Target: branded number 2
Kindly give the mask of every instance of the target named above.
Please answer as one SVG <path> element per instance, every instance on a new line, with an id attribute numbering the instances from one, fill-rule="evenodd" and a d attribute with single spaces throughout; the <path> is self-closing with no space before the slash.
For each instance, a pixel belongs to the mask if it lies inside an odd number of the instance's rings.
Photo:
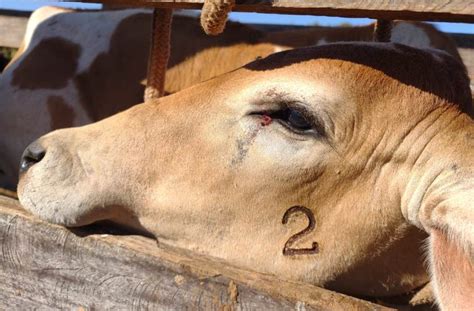
<path id="1" fill-rule="evenodd" d="M 301 206 L 293 206 L 287 210 L 283 216 L 282 224 L 287 224 L 290 216 L 295 213 L 300 212 L 304 214 L 307 218 L 309 223 L 307 227 L 303 230 L 291 236 L 285 244 L 283 250 L 283 255 L 288 256 L 307 254 L 315 254 L 319 252 L 318 242 L 312 242 L 312 248 L 292 248 L 295 242 L 314 230 L 315 226 L 315 219 L 313 214 L 311 210 L 305 207 Z"/>

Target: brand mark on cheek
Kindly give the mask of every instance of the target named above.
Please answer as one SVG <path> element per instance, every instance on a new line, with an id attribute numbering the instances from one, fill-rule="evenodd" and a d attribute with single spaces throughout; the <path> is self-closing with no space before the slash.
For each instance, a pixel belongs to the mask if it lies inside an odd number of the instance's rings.
<path id="1" fill-rule="evenodd" d="M 291 236 L 287 241 L 284 246 L 283 251 L 283 256 L 308 255 L 315 254 L 319 253 L 319 246 L 317 242 L 312 242 L 310 248 L 294 248 L 293 246 L 297 240 L 302 238 L 311 232 L 315 229 L 315 220 L 313 212 L 309 209 L 303 206 L 293 206 L 286 211 L 284 215 L 282 220 L 282 224 L 286 225 L 288 222 L 290 216 L 295 213 L 300 213 L 306 216 L 308 223 L 307 227 L 303 230 Z"/>
<path id="2" fill-rule="evenodd" d="M 261 126 L 267 126 L 271 124 L 272 122 L 272 118 L 270 116 L 266 115 L 262 115 L 261 122 Z"/>

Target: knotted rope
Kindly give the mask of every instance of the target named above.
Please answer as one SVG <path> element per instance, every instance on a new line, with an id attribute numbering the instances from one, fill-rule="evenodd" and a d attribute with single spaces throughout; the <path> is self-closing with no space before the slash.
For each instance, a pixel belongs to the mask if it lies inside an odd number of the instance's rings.
<path id="1" fill-rule="evenodd" d="M 373 41 L 378 42 L 390 42 L 391 38 L 391 34 L 393 23 L 391 20 L 378 19 L 375 24 L 374 28 L 374 32 Z"/>
<path id="2" fill-rule="evenodd" d="M 152 29 L 150 51 L 148 64 L 147 83 L 144 96 L 145 102 L 151 99 L 160 97 L 164 95 L 165 76 L 170 52 L 171 22 L 172 24 L 172 9 L 154 9 L 153 14 Z"/>
<path id="3" fill-rule="evenodd" d="M 201 14 L 201 25 L 207 35 L 217 35 L 223 32 L 225 27 L 229 12 L 231 11 L 235 4 L 235 0 L 205 0 L 204 3 Z"/>

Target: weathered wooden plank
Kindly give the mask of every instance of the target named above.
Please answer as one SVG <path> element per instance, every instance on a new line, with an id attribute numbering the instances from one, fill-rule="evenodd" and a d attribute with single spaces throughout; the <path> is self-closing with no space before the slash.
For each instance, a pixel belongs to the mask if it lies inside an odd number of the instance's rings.
<path id="1" fill-rule="evenodd" d="M 261 310 L 292 310 L 296 308 L 310 310 L 389 310 L 383 307 L 306 284 L 281 281 L 272 276 L 242 270 L 214 261 L 162 246 L 158 247 L 154 240 L 140 236 L 121 236 L 106 234 L 90 235 L 92 231 L 97 232 L 98 227 L 71 231 L 59 226 L 47 224 L 32 217 L 20 209 L 18 201 L 0 196 L 0 286 L 0 309 L 30 309 L 40 307 L 63 309 L 81 308 L 86 309 L 107 309 L 130 310 L 140 309 L 171 310 L 227 310 L 238 309 Z"/>
<path id="2" fill-rule="evenodd" d="M 3 47 L 17 48 L 20 44 L 25 32 L 29 13 L 25 12 L 26 13 L 16 11 L 0 10 L 0 46 Z"/>
<path id="3" fill-rule="evenodd" d="M 0 46 L 7 47 L 18 48 L 24 35 L 25 29 L 26 31 L 27 20 L 31 12 L 26 12 L 10 10 L 0 10 L 0 29 L 2 30 L 0 33 Z M 473 48 L 472 45 L 474 41 L 474 36 L 469 34 L 451 34 L 456 40 L 459 47 Z M 254 24 L 250 26 L 267 31 L 276 31 L 285 29 L 289 27 L 295 27 L 299 28 L 304 26 L 267 25 L 267 24 Z M 124 8 L 128 5 L 122 5 L 112 4 L 120 0 L 104 0 L 103 2 L 108 1 L 105 3 L 113 3 L 104 5 L 109 8 Z M 474 7 L 474 0 L 472 0 L 472 4 Z"/>
<path id="4" fill-rule="evenodd" d="M 387 0 L 280 0 L 236 0 L 235 11 L 283 13 L 308 14 L 334 16 L 379 18 L 390 19 L 421 20 L 431 20 L 465 22 L 474 22 L 474 0 L 397 0 L 393 1 Z M 109 5 L 114 4 L 136 6 L 152 6 L 166 8 L 191 8 L 198 9 L 202 6 L 203 0 L 103 0 L 99 2 Z M 84 2 L 98 2 L 95 0 L 81 0 Z"/>

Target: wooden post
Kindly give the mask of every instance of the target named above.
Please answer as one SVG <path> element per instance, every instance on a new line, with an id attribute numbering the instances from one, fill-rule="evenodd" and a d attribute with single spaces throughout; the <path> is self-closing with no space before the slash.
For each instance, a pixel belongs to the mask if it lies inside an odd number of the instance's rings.
<path id="1" fill-rule="evenodd" d="M 392 21 L 388 20 L 378 19 L 375 24 L 374 29 L 374 39 L 372 39 L 376 42 L 390 42 L 393 23 Z"/>

